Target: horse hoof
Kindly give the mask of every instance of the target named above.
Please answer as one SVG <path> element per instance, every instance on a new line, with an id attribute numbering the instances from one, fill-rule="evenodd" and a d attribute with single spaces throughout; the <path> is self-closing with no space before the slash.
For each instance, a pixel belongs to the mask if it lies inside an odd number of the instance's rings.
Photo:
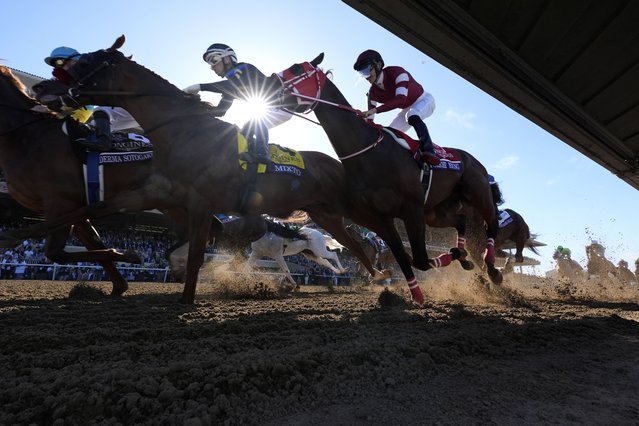
<path id="1" fill-rule="evenodd" d="M 432 267 L 428 259 L 427 260 L 423 262 L 420 262 L 413 259 L 412 266 L 419 270 L 424 271 L 426 271 L 432 268 Z"/>
<path id="2" fill-rule="evenodd" d="M 458 259 L 461 265 L 464 270 L 473 270 L 475 265 L 474 264 L 473 262 L 465 259 Z"/>
<path id="3" fill-rule="evenodd" d="M 462 248 L 460 248 L 454 247 L 449 250 L 449 252 L 452 256 L 453 260 L 459 260 L 466 257 L 468 254 L 466 250 Z"/>
<path id="4" fill-rule="evenodd" d="M 491 264 L 487 264 L 487 270 L 489 277 L 494 284 L 499 285 L 503 282 L 503 276 L 501 272 Z"/>

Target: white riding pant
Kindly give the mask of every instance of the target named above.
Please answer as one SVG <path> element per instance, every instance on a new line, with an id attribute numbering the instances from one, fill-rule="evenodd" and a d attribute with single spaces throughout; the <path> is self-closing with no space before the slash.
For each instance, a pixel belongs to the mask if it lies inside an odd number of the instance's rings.
<path id="1" fill-rule="evenodd" d="M 412 127 L 408 122 L 408 117 L 415 115 L 419 116 L 422 120 L 432 115 L 436 107 L 435 101 L 433 97 L 430 93 L 424 92 L 412 105 L 401 110 L 390 124 L 389 127 L 396 129 L 403 132 L 407 132 Z"/>

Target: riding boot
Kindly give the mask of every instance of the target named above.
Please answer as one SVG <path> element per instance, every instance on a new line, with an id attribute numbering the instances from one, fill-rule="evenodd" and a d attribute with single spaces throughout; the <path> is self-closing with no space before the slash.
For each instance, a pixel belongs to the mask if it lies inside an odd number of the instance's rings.
<path id="1" fill-rule="evenodd" d="M 439 165 L 440 161 L 434 151 L 433 143 L 426 125 L 420 117 L 416 115 L 413 115 L 408 118 L 408 123 L 413 126 L 418 136 L 420 143 L 420 156 L 424 162 L 432 166 Z"/>
<path id="2" fill-rule="evenodd" d="M 111 142 L 110 135 L 111 133 L 110 118 L 107 113 L 100 111 L 96 111 L 93 115 L 94 131 L 84 139 L 77 140 L 77 142 L 88 147 L 89 149 L 101 151 L 108 151 L 111 147 Z"/>
<path id="3" fill-rule="evenodd" d="M 268 141 L 257 139 L 256 138 L 254 146 L 254 157 L 256 162 L 263 163 L 270 163 L 271 161 L 269 153 L 269 148 Z"/>

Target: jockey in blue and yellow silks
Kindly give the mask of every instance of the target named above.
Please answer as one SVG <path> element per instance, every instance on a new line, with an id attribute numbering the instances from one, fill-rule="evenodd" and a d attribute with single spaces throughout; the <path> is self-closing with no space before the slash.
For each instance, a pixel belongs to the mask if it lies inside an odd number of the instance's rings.
<path id="1" fill-rule="evenodd" d="M 208 47 L 203 56 L 204 61 L 209 64 L 212 70 L 220 77 L 226 78 L 226 80 L 218 82 L 191 85 L 184 89 L 185 93 L 196 94 L 201 91 L 207 91 L 221 94 L 222 98 L 216 108 L 216 116 L 223 116 L 231 106 L 235 99 L 249 100 L 254 97 L 258 98 L 264 93 L 278 93 L 267 85 L 280 83 L 275 80 L 271 84 L 266 76 L 252 64 L 238 62 L 235 51 L 225 44 L 215 43 Z M 292 114 L 276 107 L 267 107 L 266 118 L 251 118 L 244 126 L 243 133 L 249 140 L 254 140 L 254 144 L 249 143 L 249 149 L 251 156 L 248 161 L 264 163 L 270 163 L 268 148 L 268 130 L 290 119 Z M 268 105 L 270 99 L 262 99 Z"/>

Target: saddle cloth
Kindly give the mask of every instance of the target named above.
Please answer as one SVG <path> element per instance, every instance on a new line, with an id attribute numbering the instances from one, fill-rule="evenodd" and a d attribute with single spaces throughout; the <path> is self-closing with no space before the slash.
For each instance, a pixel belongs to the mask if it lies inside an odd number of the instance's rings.
<path id="1" fill-rule="evenodd" d="M 292 149 L 273 144 L 269 144 L 269 153 L 272 163 L 268 164 L 259 163 L 257 170 L 258 173 L 269 173 L 290 174 L 301 177 L 305 168 L 304 160 L 299 152 Z M 239 164 L 243 170 L 247 170 L 248 162 L 240 158 L 242 154 L 248 152 L 248 142 L 244 135 L 238 132 L 237 141 L 238 146 Z"/>
<path id="2" fill-rule="evenodd" d="M 153 151 L 117 152 L 106 152 L 88 151 L 84 159 L 83 166 L 83 170 L 85 185 L 85 191 L 87 198 L 87 203 L 90 204 L 104 200 L 104 165 L 147 161 L 152 159 Z"/>
<path id="3" fill-rule="evenodd" d="M 431 166 L 431 169 L 436 170 L 452 170 L 460 172 L 463 170 L 463 164 L 453 148 L 442 147 L 433 143 L 435 155 L 440 159 L 440 164 L 436 166 Z M 420 150 L 420 143 L 401 131 L 388 127 L 384 127 L 384 131 L 391 135 L 398 144 L 411 152 L 413 158 L 417 161 L 421 160 L 419 152 Z"/>

